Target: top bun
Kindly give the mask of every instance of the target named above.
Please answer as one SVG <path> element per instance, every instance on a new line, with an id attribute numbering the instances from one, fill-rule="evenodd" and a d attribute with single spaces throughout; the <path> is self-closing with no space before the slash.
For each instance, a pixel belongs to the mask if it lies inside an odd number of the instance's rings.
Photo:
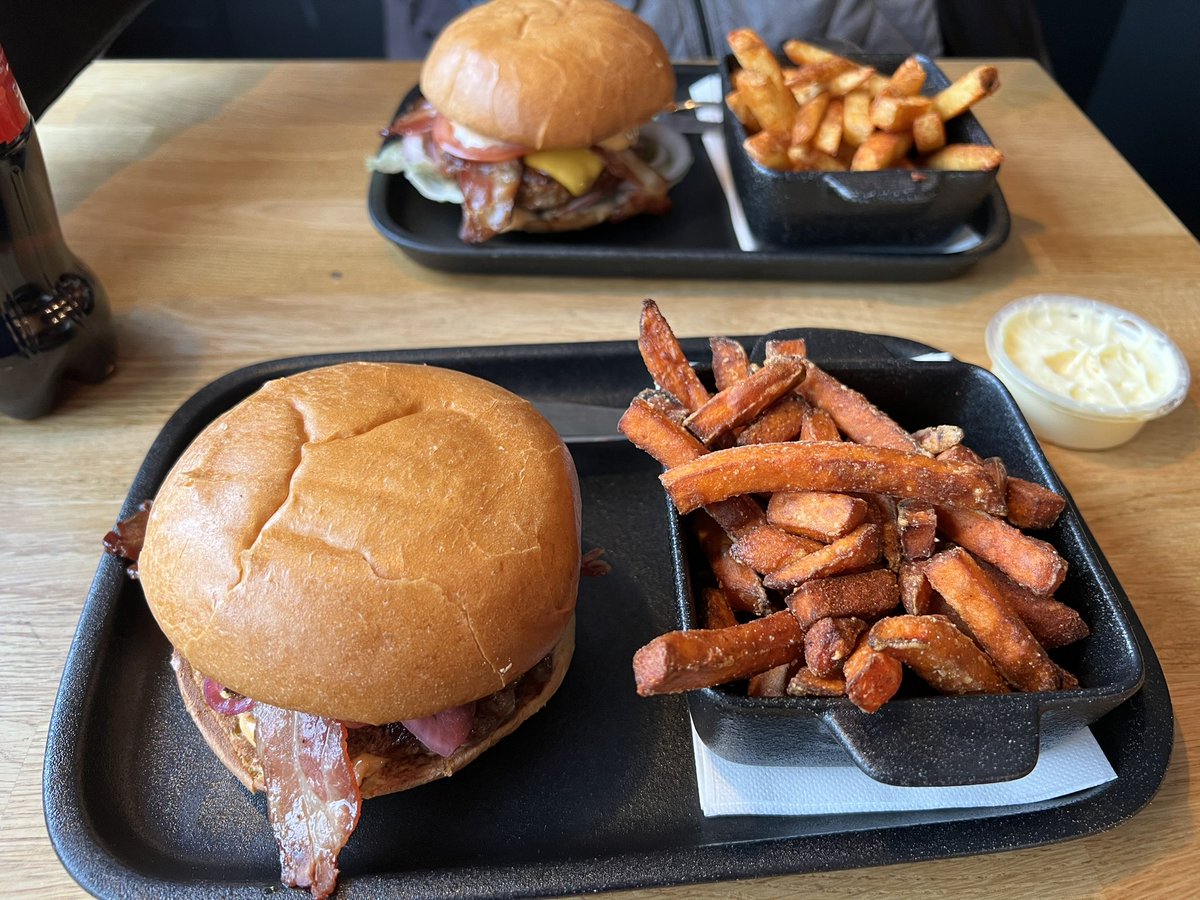
<path id="1" fill-rule="evenodd" d="M 559 436 L 528 402 L 486 381 L 461 373 L 425 366 L 353 363 L 309 371 L 272 382 L 211 423 L 176 462 L 154 500 L 138 570 L 150 608 L 168 638 L 197 670 L 240 693 L 275 706 L 373 725 L 420 717 L 496 692 L 531 668 L 560 641 L 574 611 L 580 560 L 579 494 L 573 463 Z"/>
<path id="2" fill-rule="evenodd" d="M 608 0 L 493 0 L 463 13 L 443 30 L 431 49 L 421 72 L 420 90 L 441 114 L 485 136 L 536 149 L 586 148 L 651 120 L 674 98 L 675 78 L 666 50 L 652 28 L 634 14 Z"/>

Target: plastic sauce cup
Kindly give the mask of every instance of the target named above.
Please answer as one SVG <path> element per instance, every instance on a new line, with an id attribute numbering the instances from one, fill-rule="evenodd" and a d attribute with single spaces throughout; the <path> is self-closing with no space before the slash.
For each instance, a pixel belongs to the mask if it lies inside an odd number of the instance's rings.
<path id="1" fill-rule="evenodd" d="M 998 311 L 987 328 L 986 345 L 993 371 L 1014 397 L 1036 434 L 1046 441 L 1072 449 L 1094 450 L 1111 448 L 1131 440 L 1147 421 L 1166 415 L 1180 405 L 1188 391 L 1190 375 L 1186 361 L 1175 344 L 1164 333 L 1133 313 L 1098 301 L 1075 296 L 1042 294 L 1017 300 Z"/>

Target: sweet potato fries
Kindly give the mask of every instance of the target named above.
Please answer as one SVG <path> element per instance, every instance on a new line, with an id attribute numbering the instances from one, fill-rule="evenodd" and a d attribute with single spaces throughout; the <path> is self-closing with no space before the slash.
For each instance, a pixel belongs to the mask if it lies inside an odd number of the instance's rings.
<path id="1" fill-rule="evenodd" d="M 621 432 L 665 467 L 661 480 L 678 511 L 690 521 L 716 587 L 699 586 L 706 628 L 667 633 L 636 653 L 633 667 L 639 694 L 652 695 L 745 680 L 750 696 L 842 696 L 871 713 L 900 691 L 905 667 L 941 694 L 1067 690 L 1079 683 L 1046 652 L 1087 636 L 1088 626 L 1078 612 L 1051 596 L 1068 575 L 1066 562 L 1050 543 L 1024 534 L 1021 528 L 1049 528 L 1064 508 L 1066 500 L 1047 487 L 1010 476 L 999 457 L 984 459 L 970 449 L 970 435 L 957 425 L 938 423 L 911 432 L 862 395 L 813 363 L 804 340 L 770 341 L 762 365 L 753 364 L 735 340 L 712 337 L 714 392 L 704 385 L 654 302 L 644 303 L 639 344 L 656 387 L 635 397 L 621 422 Z"/>

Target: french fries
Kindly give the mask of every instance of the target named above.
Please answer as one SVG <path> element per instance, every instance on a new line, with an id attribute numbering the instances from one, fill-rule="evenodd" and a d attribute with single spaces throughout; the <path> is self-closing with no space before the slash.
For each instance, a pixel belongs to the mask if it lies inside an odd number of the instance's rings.
<path id="1" fill-rule="evenodd" d="M 843 673 L 846 684 L 846 695 L 854 704 L 865 712 L 874 713 L 896 694 L 902 682 L 903 674 L 901 663 L 894 657 L 874 650 L 865 636 L 843 666 Z"/>
<path id="2" fill-rule="evenodd" d="M 832 418 L 825 410 L 815 408 L 810 406 L 805 412 L 801 427 L 800 438 L 804 441 L 840 441 L 842 437 Z"/>
<path id="3" fill-rule="evenodd" d="M 793 147 L 806 145 L 816 137 L 830 105 L 831 98 L 828 93 L 823 92 L 818 94 L 801 106 L 795 118 L 791 135 L 791 143 Z"/>
<path id="4" fill-rule="evenodd" d="M 882 92 L 873 101 L 870 108 L 870 120 L 874 126 L 884 132 L 893 133 L 912 132 L 915 120 L 931 110 L 932 102 L 929 98 L 921 97 L 895 96 Z"/>
<path id="5" fill-rule="evenodd" d="M 786 531 L 828 543 L 846 535 L 863 523 L 867 516 L 867 505 L 865 500 L 845 494 L 814 491 L 810 492 L 780 492 L 773 494 L 767 506 L 767 520 Z"/>
<path id="6" fill-rule="evenodd" d="M 851 171 L 877 171 L 898 165 L 912 146 L 911 133 L 889 133 L 875 130 L 856 150 L 851 163 Z"/>
<path id="7" fill-rule="evenodd" d="M 1015 527 L 1033 529 L 1046 529 L 1054 525 L 1065 506 L 1066 502 L 1062 496 L 1042 486 L 1020 478 L 1008 477 L 1006 481 L 1006 498 L 1008 510 L 1008 521 Z"/>
<path id="8" fill-rule="evenodd" d="M 921 565 L 912 561 L 903 561 L 900 566 L 897 577 L 901 604 L 908 615 L 921 616 L 929 614 L 935 609 L 937 598 L 923 571 Z"/>
<path id="9" fill-rule="evenodd" d="M 806 581 L 867 568 L 878 560 L 882 551 L 881 531 L 875 524 L 864 524 L 850 533 L 802 557 L 796 558 L 764 577 L 764 585 L 773 589 L 784 589 L 794 587 Z"/>
<path id="10" fill-rule="evenodd" d="M 1067 563 L 1049 543 L 1028 536 L 1000 519 L 966 510 L 937 506 L 938 529 L 949 539 L 964 547 L 980 558 L 993 564 L 1011 578 L 1036 593 L 1050 594 L 1061 585 L 1067 570 Z"/>
<path id="11" fill-rule="evenodd" d="M 735 538 L 731 547 L 731 554 L 740 562 L 763 574 L 777 571 L 798 559 L 822 548 L 820 543 L 787 533 L 774 526 L 767 524 L 745 530 Z"/>
<path id="12" fill-rule="evenodd" d="M 944 122 L 936 112 L 932 109 L 914 118 L 912 126 L 914 145 L 919 154 L 926 155 L 941 149 L 946 143 L 946 134 Z"/>
<path id="13" fill-rule="evenodd" d="M 723 594 L 732 608 L 758 615 L 766 613 L 770 608 L 770 603 L 758 574 L 752 569 L 737 561 L 731 553 L 732 542 L 725 531 L 709 516 L 703 515 L 696 518 L 695 529 L 698 540 Z"/>
<path id="14" fill-rule="evenodd" d="M 807 375 L 797 390 L 815 407 L 824 410 L 832 419 L 841 433 L 851 440 L 859 443 L 908 451 L 918 451 L 920 447 L 913 437 L 862 395 L 833 378 L 809 361 Z"/>
<path id="15" fill-rule="evenodd" d="M 758 164 L 782 171 L 833 171 L 845 168 L 848 159 L 852 171 L 872 171 L 896 167 L 989 171 L 999 166 L 1004 156 L 990 146 L 947 145 L 945 122 L 960 115 L 1000 86 L 995 67 L 979 66 L 936 94 L 926 92 L 927 72 L 916 57 L 909 57 L 889 76 L 804 41 L 790 40 L 783 44 L 784 55 L 798 68 L 785 70 L 759 37 L 750 29 L 738 29 L 728 34 L 728 43 L 741 68 L 733 72 L 734 89 L 726 99 L 728 107 L 751 135 L 744 148 Z"/>
<path id="16" fill-rule="evenodd" d="M 1061 681 L 1058 670 L 1019 616 L 1008 607 L 993 582 L 964 549 L 955 548 L 938 554 L 924 565 L 924 571 L 932 586 L 946 601 L 970 631 L 971 636 L 987 653 L 1003 676 L 1012 686 L 1024 691 L 1047 691 L 1059 689 Z"/>
<path id="17" fill-rule="evenodd" d="M 830 677 L 840 674 L 845 661 L 855 649 L 862 634 L 867 629 L 867 623 L 861 619 L 853 617 L 827 617 L 816 621 L 806 630 L 804 641 L 804 657 L 806 665 L 813 673 L 823 677 Z"/>
<path id="18" fill-rule="evenodd" d="M 819 676 L 809 668 L 805 667 L 798 670 L 787 685 L 787 692 L 789 696 L 810 697 L 837 697 L 844 696 L 846 692 L 846 682 L 840 673 L 832 676 Z"/>
<path id="19" fill-rule="evenodd" d="M 868 635 L 869 647 L 893 657 L 915 671 L 922 679 L 941 692 L 952 694 L 987 693 L 1007 693 L 1009 688 L 987 656 L 947 618 L 940 616 L 893 616 L 881 620 L 872 627 Z"/>
<path id="20" fill-rule="evenodd" d="M 803 646 L 803 632 L 795 618 L 785 610 L 735 626 L 713 630 L 674 631 L 660 636 L 635 652 L 633 663 L 637 692 L 642 696 L 677 692 L 710 686 L 744 678 L 799 659 Z"/>
<path id="21" fill-rule="evenodd" d="M 902 500 L 897 505 L 897 523 L 903 559 L 910 561 L 930 558 L 935 547 L 937 518 L 934 506 L 926 501 L 916 500 Z"/>
<path id="22" fill-rule="evenodd" d="M 933 109 L 944 122 L 960 115 L 977 102 L 995 92 L 999 87 L 999 76 L 995 66 L 985 65 L 973 69 L 937 94 L 933 100 Z"/>
<path id="23" fill-rule="evenodd" d="M 695 575 L 704 629 L 671 633 L 652 641 L 634 657 L 639 694 L 672 692 L 745 679 L 750 696 L 845 697 L 868 713 L 877 710 L 899 691 L 905 666 L 942 694 L 1066 690 L 1079 683 L 1046 652 L 1087 637 L 1088 625 L 1077 612 L 1050 595 L 1068 575 L 1066 562 L 1051 545 L 1021 532 L 1013 523 L 1050 527 L 1065 506 L 1065 499 L 1040 485 L 1010 477 L 1000 457 L 982 458 L 971 450 L 961 426 L 941 424 L 909 432 L 869 400 L 811 362 L 803 341 L 769 341 L 763 366 L 753 366 L 735 341 L 712 338 L 713 372 L 722 388 L 694 408 L 661 388 L 635 396 L 620 425 L 623 434 L 665 466 L 660 479 L 680 514 L 689 516 L 713 576 Z M 642 319 L 655 380 L 701 396 L 681 372 L 693 373 L 657 309 Z"/>
<path id="24" fill-rule="evenodd" d="M 781 697 L 786 695 L 787 686 L 795 666 L 789 663 L 777 666 L 762 673 L 752 676 L 747 682 L 747 695 L 751 697 Z"/>
<path id="25" fill-rule="evenodd" d="M 661 464 L 669 468 L 702 456 L 707 452 L 705 447 L 682 425 L 682 421 L 676 421 L 664 407 L 662 402 L 655 402 L 664 392 L 646 390 L 637 396 L 623 415 L 618 425 L 619 430 L 636 446 L 650 455 Z M 682 412 L 682 406 L 669 397 L 669 401 Z"/>
<path id="26" fill-rule="evenodd" d="M 955 171 L 991 171 L 999 168 L 1003 161 L 1003 154 L 996 148 L 983 145 L 963 144 L 950 144 L 924 158 L 924 166 L 932 170 Z"/>
<path id="27" fill-rule="evenodd" d="M 915 57 L 909 57 L 895 70 L 880 93 L 896 97 L 909 97 L 919 95 L 926 79 L 926 74 L 923 67 Z"/>
<path id="28" fill-rule="evenodd" d="M 912 438 L 922 450 L 935 456 L 961 444 L 964 437 L 963 429 L 957 426 L 941 425 L 920 429 L 912 434 Z M 976 457 L 968 461 L 979 463 L 980 459 Z"/>
<path id="29" fill-rule="evenodd" d="M 822 618 L 840 618 L 851 617 L 873 621 L 896 607 L 898 590 L 896 576 L 885 570 L 873 570 L 865 573 L 810 580 L 788 595 L 787 604 L 792 613 L 806 629 Z"/>
<path id="30" fill-rule="evenodd" d="M 691 412 L 699 408 L 709 399 L 709 393 L 687 361 L 672 330 L 652 299 L 643 302 L 641 324 L 639 331 L 639 349 L 649 372 L 657 385 L 674 396 Z"/>
<path id="31" fill-rule="evenodd" d="M 742 431 L 736 441 L 738 445 L 773 443 L 791 440 L 801 434 L 810 410 L 807 403 L 797 395 L 793 394 L 783 397 Z"/>
<path id="32" fill-rule="evenodd" d="M 981 563 L 981 567 L 987 573 L 1006 604 L 1022 619 L 1038 641 L 1048 650 L 1068 645 L 1088 636 L 1091 630 L 1075 610 L 1050 596 L 1038 594 L 1013 581 L 1002 572 L 985 563 Z"/>
<path id="33" fill-rule="evenodd" d="M 780 357 L 770 361 L 748 377 L 729 386 L 712 397 L 685 420 L 684 425 L 706 444 L 710 444 L 719 436 L 752 420 L 762 411 L 792 390 L 804 376 L 805 366 L 802 360 L 794 357 Z"/>
<path id="34" fill-rule="evenodd" d="M 681 514 L 691 512 L 700 507 L 737 495 L 782 491 L 813 491 L 884 493 L 903 499 L 921 499 L 1003 515 L 1005 501 L 980 467 L 953 463 L 889 448 L 844 442 L 786 443 L 737 447 L 714 451 L 668 470 L 659 477 Z"/>

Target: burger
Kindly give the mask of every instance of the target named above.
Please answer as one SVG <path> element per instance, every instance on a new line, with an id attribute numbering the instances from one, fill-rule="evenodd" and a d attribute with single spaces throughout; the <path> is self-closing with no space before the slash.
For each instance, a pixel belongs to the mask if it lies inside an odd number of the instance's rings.
<path id="1" fill-rule="evenodd" d="M 573 653 L 575 603 L 580 567 L 580 503 L 574 464 L 559 436 L 528 402 L 486 381 L 459 372 L 415 365 L 356 363 L 317 369 L 270 382 L 205 428 L 172 467 L 147 513 L 140 548 L 110 535 L 108 543 L 135 562 L 150 610 L 174 648 L 172 663 L 185 707 L 215 754 L 248 790 L 266 792 L 269 817 L 279 845 L 283 882 L 325 897 L 335 888 L 338 854 L 357 823 L 362 800 L 420 785 L 461 769 L 539 710 L 558 689 Z"/>
<path id="2" fill-rule="evenodd" d="M 436 39 L 420 73 L 420 100 L 403 112 L 383 134 L 391 139 L 371 165 L 379 171 L 402 173 L 428 199 L 463 204 L 460 238 L 478 244 L 506 231 L 557 232 L 623 220 L 639 213 L 663 214 L 670 208 L 668 179 L 660 169 L 677 166 L 680 154 L 690 156 L 686 143 L 675 137 L 676 152 L 655 158 L 654 148 L 639 139 L 639 128 L 668 107 L 674 98 L 675 78 L 665 48 L 651 27 L 633 13 L 607 0 L 493 0 L 454 19 Z"/>

